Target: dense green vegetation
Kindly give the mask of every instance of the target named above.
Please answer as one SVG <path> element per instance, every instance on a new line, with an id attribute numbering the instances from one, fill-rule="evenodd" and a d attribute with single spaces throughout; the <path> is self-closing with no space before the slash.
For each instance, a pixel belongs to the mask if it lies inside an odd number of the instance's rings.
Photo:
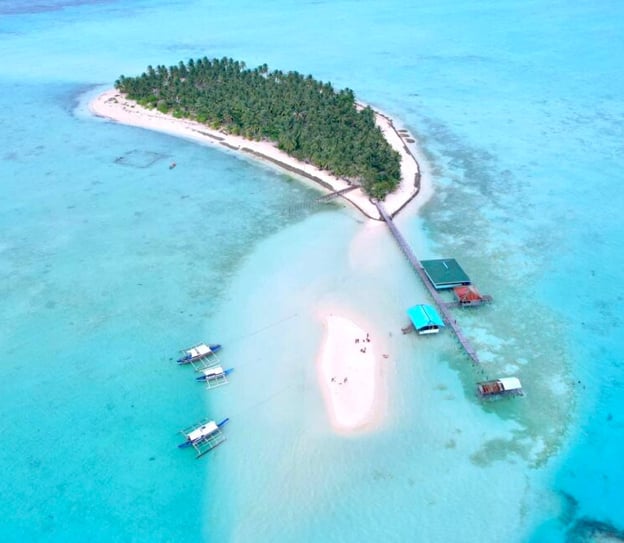
<path id="1" fill-rule="evenodd" d="M 120 77 L 114 86 L 140 104 L 182 118 L 189 118 L 249 139 L 272 141 L 290 155 L 361 184 L 370 196 L 382 198 L 396 187 L 400 179 L 400 155 L 392 149 L 375 124 L 373 111 L 368 107 L 358 111 L 353 93 L 349 88 L 336 92 L 329 83 L 320 82 L 295 72 L 269 71 L 266 65 L 248 70 L 244 63 L 225 58 L 220 60 L 204 58 L 168 68 L 164 66 L 148 67 L 146 72 L 137 77 Z"/>

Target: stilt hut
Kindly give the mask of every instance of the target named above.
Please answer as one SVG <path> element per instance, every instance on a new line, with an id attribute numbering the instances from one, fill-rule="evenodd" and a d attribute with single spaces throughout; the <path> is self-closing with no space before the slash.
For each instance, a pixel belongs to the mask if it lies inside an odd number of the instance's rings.
<path id="1" fill-rule="evenodd" d="M 477 306 L 492 300 L 491 296 L 486 295 L 482 295 L 474 285 L 463 285 L 454 287 L 453 290 L 455 297 L 460 306 Z"/>
<path id="2" fill-rule="evenodd" d="M 435 309 L 431 305 L 423 304 L 419 304 L 408 309 L 407 313 L 415 330 L 421 335 L 438 333 L 445 325 L 442 319 Z"/>

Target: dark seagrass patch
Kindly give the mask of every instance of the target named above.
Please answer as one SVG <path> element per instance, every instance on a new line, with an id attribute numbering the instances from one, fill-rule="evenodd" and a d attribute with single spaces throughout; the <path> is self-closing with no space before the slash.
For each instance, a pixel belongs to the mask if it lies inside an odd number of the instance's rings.
<path id="1" fill-rule="evenodd" d="M 165 155 L 160 153 L 149 151 L 135 149 L 125 153 L 114 160 L 116 164 L 142 169 L 150 167 L 155 163 L 165 158 Z"/>

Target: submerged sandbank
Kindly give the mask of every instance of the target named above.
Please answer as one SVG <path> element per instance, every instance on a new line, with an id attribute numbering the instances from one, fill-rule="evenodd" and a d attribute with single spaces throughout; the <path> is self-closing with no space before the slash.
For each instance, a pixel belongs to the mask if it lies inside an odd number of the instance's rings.
<path id="1" fill-rule="evenodd" d="M 99 95 L 89 103 L 89 109 L 94 115 L 125 124 L 162 132 L 242 153 L 314 182 L 328 192 L 344 190 L 352 186 L 348 180 L 337 177 L 312 165 L 300 161 L 279 150 L 274 144 L 266 141 L 254 141 L 219 131 L 197 122 L 173 117 L 155 110 L 144 108 L 114 89 L 109 89 Z M 423 192 L 430 193 L 427 179 L 422 176 L 418 161 L 408 147 L 409 143 L 414 141 L 406 129 L 397 129 L 391 118 L 376 111 L 376 121 L 390 145 L 401 155 L 401 168 L 402 178 L 399 187 L 384 199 L 385 209 L 392 215 L 396 214 L 408 204 L 416 195 Z M 378 211 L 361 188 L 356 188 L 341 196 L 369 218 L 380 220 Z"/>
<path id="2" fill-rule="evenodd" d="M 325 336 L 317 361 L 318 375 L 328 414 L 332 427 L 339 431 L 349 431 L 366 429 L 379 420 L 380 415 L 382 383 L 378 379 L 380 370 L 379 351 L 373 337 L 351 320 L 334 314 L 324 317 Z"/>

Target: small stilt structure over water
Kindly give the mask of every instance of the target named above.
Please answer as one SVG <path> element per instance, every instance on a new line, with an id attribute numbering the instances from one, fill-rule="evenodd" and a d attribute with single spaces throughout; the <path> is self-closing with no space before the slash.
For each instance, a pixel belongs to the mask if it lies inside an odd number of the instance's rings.
<path id="1" fill-rule="evenodd" d="M 453 288 L 454 294 L 457 301 L 457 305 L 461 307 L 465 307 L 478 306 L 492 301 L 492 297 L 489 295 L 484 295 L 480 293 L 474 285 L 468 285 L 466 286 L 457 286 Z"/>
<path id="2" fill-rule="evenodd" d="M 403 331 L 406 332 L 412 327 L 419 335 L 437 334 L 445 324 L 436 311 L 432 306 L 425 304 L 419 304 L 408 309 L 407 312 L 412 325 Z"/>
<path id="3" fill-rule="evenodd" d="M 392 219 L 386 211 L 381 202 L 373 200 L 381 216 L 386 223 L 395 240 L 422 281 L 439 310 L 445 323 L 452 329 L 462 347 L 474 363 L 479 363 L 480 361 L 476 351 L 470 342 L 464 335 L 460 327 L 456 322 L 448 307 L 430 281 L 428 276 L 417 257 L 416 257 L 411 248 L 394 223 Z"/>
<path id="4" fill-rule="evenodd" d="M 442 290 L 464 285 L 470 285 L 471 281 L 469 277 L 456 260 L 452 258 L 446 258 L 442 259 L 424 260 L 419 262 L 430 281 L 437 290 Z"/>

